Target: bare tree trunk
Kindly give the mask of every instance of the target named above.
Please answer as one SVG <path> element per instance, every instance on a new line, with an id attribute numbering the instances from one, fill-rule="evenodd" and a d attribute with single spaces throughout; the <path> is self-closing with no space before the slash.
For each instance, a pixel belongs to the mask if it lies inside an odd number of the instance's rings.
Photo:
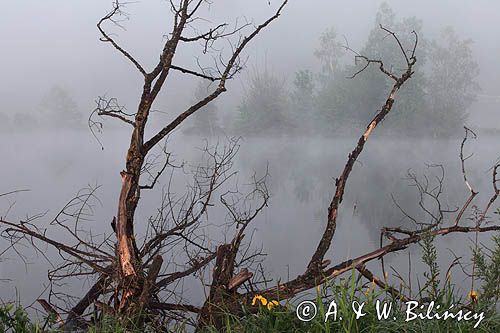
<path id="1" fill-rule="evenodd" d="M 120 284 L 123 288 L 122 294 L 122 298 L 118 307 L 119 310 L 126 308 L 131 298 L 139 291 L 140 277 L 142 275 L 140 262 L 138 257 L 137 248 L 135 241 L 133 229 L 133 221 L 137 200 L 131 191 L 133 187 L 133 180 L 134 176 L 125 172 L 121 172 L 122 180 L 122 186 L 118 206 L 118 217 L 116 222 L 117 250 L 119 269 L 119 279 Z"/>
<path id="2" fill-rule="evenodd" d="M 235 263 L 236 256 L 243 236 L 240 232 L 230 244 L 220 245 L 217 251 L 216 261 L 212 277 L 212 282 L 209 295 L 202 307 L 198 323 L 199 327 L 212 326 L 219 328 L 223 327 L 226 313 L 236 314 L 241 312 L 240 298 L 236 291 L 238 287 L 254 275 L 244 271 L 234 277 Z"/>
<path id="3" fill-rule="evenodd" d="M 144 283 L 143 279 L 144 277 L 143 269 L 135 239 L 134 228 L 134 219 L 135 213 L 139 199 L 140 190 L 139 185 L 140 174 L 144 163 L 143 142 L 144 130 L 149 112 L 150 104 L 148 94 L 146 88 L 142 96 L 138 111 L 135 118 L 135 126 L 131 136 L 131 140 L 126 159 L 126 171 L 119 172 L 122 178 L 122 185 L 118 205 L 118 210 L 116 224 L 117 247 L 116 247 L 119 270 L 119 276 L 118 281 L 121 291 L 121 299 L 116 308 L 120 311 L 128 308 L 142 292 L 141 288 Z"/>
<path id="4" fill-rule="evenodd" d="M 146 156 L 161 140 L 191 115 L 226 91 L 225 82 L 241 70 L 239 59 L 240 54 L 248 43 L 263 29 L 279 16 L 287 1 L 283 1 L 275 14 L 263 23 L 255 27 L 252 33 L 246 37 L 242 38 L 230 57 L 219 72 L 220 77 L 212 77 L 204 74 L 178 67 L 172 64 L 176 50 L 180 42 L 188 43 L 202 39 L 213 42 L 221 38 L 230 36 L 237 33 L 239 28 L 229 33 L 220 33 L 216 30 L 226 25 L 221 25 L 208 33 L 191 38 L 187 38 L 182 35 L 186 26 L 193 18 L 203 1 L 194 2 L 187 0 L 182 0 L 177 8 L 171 4 L 175 13 L 174 26 L 170 37 L 165 44 L 158 63 L 151 72 L 147 72 L 133 56 L 118 45 L 115 41 L 101 26 L 106 21 L 113 21 L 113 16 L 121 14 L 121 5 L 119 1 L 115 1 L 114 9 L 100 21 L 97 26 L 103 37 L 102 41 L 110 43 L 134 65 L 144 77 L 143 91 L 139 105 L 133 121 L 126 118 L 121 110 L 113 109 L 98 110 L 97 114 L 117 118 L 129 124 L 134 127 L 126 159 L 126 170 L 121 172 L 122 184 L 118 205 L 118 213 L 114 223 L 117 240 L 116 246 L 117 266 L 116 281 L 119 287 L 115 295 L 121 298 L 114 308 L 120 312 L 129 308 L 136 303 L 143 293 L 144 279 L 144 270 L 134 236 L 134 218 L 136 209 L 140 196 L 140 189 L 139 180 Z M 162 88 L 171 69 L 187 74 L 219 82 L 215 90 L 180 114 L 170 123 L 145 142 L 144 134 L 151 107 Z M 228 278 L 232 277 L 234 256 L 229 260 L 231 268 L 225 267 L 224 271 Z"/>

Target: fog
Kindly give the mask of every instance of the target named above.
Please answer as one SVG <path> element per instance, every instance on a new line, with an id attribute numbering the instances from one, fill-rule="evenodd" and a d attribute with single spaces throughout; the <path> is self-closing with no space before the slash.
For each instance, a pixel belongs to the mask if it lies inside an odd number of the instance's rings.
<path id="1" fill-rule="evenodd" d="M 267 255 L 264 265 L 270 277 L 277 279 L 291 277 L 301 273 L 323 231 L 326 213 L 334 188 L 332 176 L 339 174 L 353 140 L 303 139 L 255 139 L 243 139 L 234 167 L 238 172 L 238 183 L 246 184 L 253 173 L 262 174 L 269 168 L 270 176 L 267 183 L 271 194 L 269 206 L 256 220 L 251 227 L 254 248 L 262 248 Z M 378 248 L 380 229 L 385 226 L 413 227 L 412 223 L 402 215 L 392 200 L 391 195 L 410 213 L 420 217 L 422 212 L 415 208 L 418 201 L 418 192 L 408 184 L 407 173 L 410 168 L 421 176 L 426 175 L 430 178 L 436 174 L 427 164 L 442 164 L 446 171 L 443 201 L 451 210 L 460 205 L 469 197 L 461 176 L 458 153 L 460 140 L 424 141 L 399 141 L 374 139 L 356 166 L 343 202 L 333 246 L 328 255 L 334 263 Z M 4 180 L 2 184 L 7 189 L 32 189 L 2 200 L 3 212 L 9 211 L 7 217 L 20 219 L 40 213 L 47 213 L 39 223 L 49 220 L 80 190 L 88 185 L 101 185 L 97 192 L 99 201 L 93 202 L 94 216 L 80 224 L 81 230 L 91 230 L 93 235 L 111 234 L 109 222 L 116 213 L 116 199 L 119 193 L 120 180 L 117 171 L 121 169 L 123 154 L 119 148 L 102 150 L 86 132 L 45 133 L 43 140 L 32 141 L 23 134 L 15 134 L 10 137 L 12 144 L 2 150 L 2 154 L 10 163 L 3 167 Z M 26 256 L 26 264 L 13 252 L 3 256 L 0 266 L 0 274 L 4 280 L 1 295 L 3 299 L 13 299 L 16 295 L 26 302 L 31 302 L 47 287 L 46 274 L 50 267 L 43 257 L 26 247 L 18 246 Z M 483 196 L 475 203 L 483 207 L 491 192 L 490 174 L 487 172 L 499 147 L 488 137 L 474 142 L 469 149 L 475 155 L 469 160 L 470 182 Z M 450 235 L 438 238 L 439 261 L 443 268 L 450 264 L 454 254 L 468 258 L 474 240 L 468 235 Z M 176 159 L 195 162 L 201 157 L 201 151 L 193 148 L 204 146 L 204 139 L 179 135 L 168 143 Z M 145 220 L 155 213 L 161 202 L 161 192 L 169 182 L 167 175 L 158 185 L 156 190 L 143 195 L 137 220 Z M 224 236 L 222 227 L 227 211 L 217 205 L 207 214 L 214 225 L 209 231 L 210 236 L 216 239 Z M 388 262 L 402 274 L 407 274 L 407 256 L 389 255 Z M 119 146 L 125 132 L 108 132 L 103 140 L 106 146 Z M 411 253 L 414 273 L 421 269 L 419 247 L 413 247 Z M 199 282 L 184 287 L 186 294 L 200 296 Z M 456 270 L 457 285 L 466 289 L 469 283 L 462 280 L 465 276 Z M 64 289 L 82 293 L 78 282 L 73 281 L 74 285 L 67 285 Z M 182 193 L 188 190 L 182 181 L 174 187 L 173 192 Z M 47 234 L 58 237 L 63 234 L 52 227 Z M 480 241 L 490 245 L 489 235 L 480 235 Z M 374 271 L 380 271 L 378 265 L 374 264 Z M 74 142 L 79 142 L 79 148 L 75 149 Z M 56 255 L 50 248 L 46 253 Z M 139 234 L 143 227 L 138 225 Z"/>
<path id="2" fill-rule="evenodd" d="M 108 44 L 100 42 L 96 23 L 110 8 L 110 1 L 50 1 L 18 1 L 3 4 L 0 14 L 0 75 L 0 115 L 9 126 L 0 126 L 1 193 L 19 189 L 31 190 L 0 198 L 0 215 L 14 220 L 42 213 L 46 224 L 80 189 L 89 185 L 100 186 L 92 218 L 83 224 L 97 234 L 111 234 L 110 221 L 115 214 L 120 187 L 119 171 L 123 169 L 130 136 L 128 129 L 106 123 L 98 141 L 85 126 L 97 96 L 105 95 L 115 97 L 132 113 L 137 108 L 142 87 L 141 77 L 134 67 Z M 262 174 L 269 168 L 268 186 L 271 194 L 269 205 L 252 225 L 254 245 L 266 252 L 265 267 L 275 282 L 302 273 L 325 227 L 328 206 L 335 189 L 335 182 L 360 134 L 347 130 L 331 137 L 288 133 L 287 129 L 263 136 L 240 133 L 232 127 L 243 99 L 247 96 L 252 75 L 266 68 L 282 81 L 287 88 L 291 86 L 297 71 L 305 69 L 317 74 L 322 71 L 322 63 L 314 54 L 323 31 L 334 27 L 341 40 L 345 37 L 351 47 L 360 50 L 367 41 L 382 1 L 363 1 L 291 0 L 280 18 L 258 36 L 246 50 L 244 71 L 228 83 L 228 91 L 216 101 L 218 120 L 222 129 L 213 135 L 187 135 L 181 128 L 170 135 L 167 147 L 178 161 L 198 162 L 205 139 L 210 143 L 225 142 L 225 135 L 242 135 L 241 147 L 235 161 L 239 184 L 247 183 L 253 173 Z M 446 137 L 384 136 L 384 122 L 356 163 L 341 206 L 338 226 L 329 255 L 334 263 L 379 247 L 379 230 L 384 226 L 410 226 L 393 201 L 391 195 L 406 209 L 417 215 L 418 194 L 406 178 L 410 169 L 421 175 L 434 175 L 430 164 L 441 164 L 445 169 L 444 202 L 451 208 L 461 206 L 469 194 L 462 178 L 459 155 L 462 132 Z M 398 18 L 415 16 L 423 21 L 422 35 L 431 41 L 445 26 L 452 26 L 460 39 L 472 39 L 471 50 L 480 70 L 476 80 L 481 88 L 476 99 L 467 109 L 468 116 L 464 123 L 478 132 L 479 138 L 468 143 L 466 151 L 474 154 L 467 162 L 470 182 L 481 194 L 475 204 L 483 208 L 492 190 L 490 169 L 500 155 L 500 135 L 491 129 L 500 130 L 500 44 L 498 38 L 500 5 L 495 1 L 386 1 Z M 150 0 L 128 4 L 129 19 L 121 23 L 126 29 L 109 27 L 117 35 L 119 42 L 150 70 L 157 62 L 164 40 L 172 25 L 167 1 Z M 43 292 L 49 267 L 46 261 L 27 247 L 20 247 L 26 254 L 26 264 L 12 250 L 0 259 L 0 299 L 7 300 L 19 297 L 29 304 Z M 274 13 L 278 1 L 223 0 L 215 2 L 202 13 L 208 20 L 203 27 L 245 18 L 257 23 Z M 198 81 L 175 73 L 169 80 L 155 108 L 159 111 L 150 125 L 156 129 L 191 104 Z M 46 103 L 52 87 L 62 87 L 81 116 L 82 125 L 72 128 L 56 123 L 48 125 L 38 122 L 28 128 L 15 114 L 34 114 L 52 106 Z M 438 239 L 439 263 L 446 268 L 453 258 L 452 254 L 470 256 L 469 246 L 474 245 L 467 235 L 449 235 Z M 164 176 L 155 190 L 141 197 L 137 220 L 148 219 L 160 204 L 161 189 L 169 182 Z M 196 64 L 199 48 L 187 47 L 177 54 L 178 63 L 188 66 Z M 404 275 L 407 271 L 408 256 L 391 255 L 388 260 Z M 209 212 L 210 219 L 224 221 L 226 212 L 217 207 Z M 200 295 L 199 286 L 185 286 L 187 295 Z M 420 253 L 417 246 L 411 252 L 417 272 Z M 182 177 L 173 190 L 181 193 L 187 189 Z M 457 284 L 465 288 L 464 275 L 457 270 Z M 207 231 L 217 238 L 223 229 L 215 228 Z M 488 245 L 490 235 L 481 235 L 481 241 Z M 0 240 L 0 254 L 7 245 L 6 240 Z M 372 116 L 382 105 L 372 105 Z M 360 121 L 364 125 L 371 119 L 368 115 Z M 189 119 L 185 125 L 192 126 L 194 120 Z"/>
<path id="3" fill-rule="evenodd" d="M 94 1 L 23 1 L 3 4 L 0 14 L 0 40 L 2 40 L 0 96 L 0 108 L 11 113 L 35 108 L 52 85 L 65 86 L 73 95 L 83 113 L 93 108 L 93 101 L 97 95 L 107 94 L 116 97 L 131 110 L 136 107 L 140 91 L 140 76 L 129 63 L 107 44 L 100 42 L 95 24 L 110 8 L 112 2 Z M 266 65 L 286 80 L 293 80 L 294 73 L 301 68 L 316 70 L 321 66 L 312 54 L 318 45 L 320 33 L 334 26 L 340 36 L 345 36 L 353 48 L 360 49 L 374 23 L 375 13 L 383 1 L 369 0 L 348 2 L 319 0 L 313 2 L 296 0 L 289 2 L 285 14 L 247 48 L 247 69 Z M 497 14 L 500 5 L 493 1 L 433 1 L 425 0 L 417 3 L 408 1 L 386 1 L 399 17 L 415 16 L 423 20 L 426 38 L 434 36 L 444 27 L 452 26 L 463 39 L 471 38 L 474 42 L 472 48 L 480 69 L 478 81 L 482 89 L 479 105 L 471 114 L 470 125 L 482 126 L 500 123 L 500 115 L 498 111 L 500 66 L 496 63 L 500 53 L 500 46 L 496 32 L 500 30 Z M 157 61 L 164 34 L 169 32 L 172 24 L 167 1 L 154 0 L 131 3 L 127 8 L 130 19 L 122 23 L 127 30 L 112 29 L 126 48 L 150 69 Z M 208 19 L 214 23 L 235 22 L 237 17 L 246 17 L 259 23 L 275 9 L 277 1 L 258 0 L 251 3 L 241 0 L 215 1 L 208 14 Z M 194 84 L 188 81 L 169 86 L 161 103 L 173 109 L 182 108 L 190 101 Z M 228 115 L 238 103 L 247 79 L 248 70 L 230 83 L 229 92 L 221 98 Z M 191 63 L 196 55 L 186 49 L 179 57 Z M 167 96 L 176 96 L 174 101 Z"/>

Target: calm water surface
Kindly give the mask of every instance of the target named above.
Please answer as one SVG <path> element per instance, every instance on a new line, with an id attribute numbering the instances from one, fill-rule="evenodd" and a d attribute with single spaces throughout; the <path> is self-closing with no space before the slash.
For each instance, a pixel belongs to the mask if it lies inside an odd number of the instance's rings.
<path id="1" fill-rule="evenodd" d="M 271 278 L 284 280 L 302 273 L 324 229 L 328 205 L 334 190 L 334 181 L 344 166 L 347 154 L 357 142 L 357 138 L 330 139 L 281 137 L 277 138 L 243 138 L 233 169 L 238 171 L 238 183 L 246 184 L 253 173 L 262 174 L 269 168 L 268 188 L 271 194 L 269 206 L 252 224 L 254 247 L 262 247 L 267 256 L 264 265 Z M 111 234 L 109 223 L 116 212 L 116 206 L 120 185 L 119 171 L 123 169 L 125 152 L 129 139 L 126 132 L 110 131 L 102 139 L 105 147 L 103 151 L 89 132 L 73 132 L 0 134 L 1 175 L 0 193 L 18 189 L 32 190 L 0 198 L 0 214 L 12 220 L 18 220 L 30 215 L 47 212 L 39 223 L 46 223 L 81 189 L 89 185 L 101 185 L 97 193 L 100 200 L 94 207 L 94 216 L 79 227 L 97 234 Z M 412 227 L 394 204 L 391 195 L 410 213 L 423 217 L 422 212 L 417 209 L 418 194 L 405 178 L 409 169 L 421 176 L 426 174 L 432 182 L 437 170 L 428 168 L 427 164 L 442 164 L 446 170 L 442 203 L 452 208 L 460 205 L 469 197 L 460 173 L 459 147 L 461 139 L 440 140 L 384 139 L 373 136 L 353 170 L 341 208 L 334 243 L 328 256 L 335 263 L 378 247 L 380 229 L 384 226 Z M 16 297 L 29 304 L 41 294 L 47 284 L 47 271 L 51 268 L 45 259 L 26 247 L 19 246 L 20 250 L 26 255 L 26 264 L 11 250 L 0 258 L 0 285 L 0 297 L 5 300 Z M 488 171 L 500 154 L 500 142 L 497 137 L 483 137 L 468 143 L 466 151 L 475 155 L 467 161 L 471 185 L 481 193 L 475 203 L 483 207 L 491 194 L 491 175 Z M 451 235 L 438 238 L 439 262 L 446 269 L 455 255 L 469 259 L 472 235 Z M 169 140 L 168 146 L 177 161 L 186 161 L 195 164 L 200 160 L 204 139 L 175 133 Z M 159 207 L 161 190 L 169 178 L 163 177 L 155 190 L 143 193 L 136 221 L 146 220 Z M 405 277 L 408 271 L 408 253 L 390 256 L 388 262 Z M 208 212 L 208 218 L 216 224 L 226 218 L 226 212 L 217 206 Z M 415 245 L 411 252 L 413 273 L 422 273 L 424 268 L 418 262 L 420 252 Z M 183 288 L 188 297 L 200 296 L 200 286 L 189 280 Z M 231 238 L 232 234 L 224 235 L 223 228 L 207 227 L 207 232 L 215 239 Z M 179 176 L 174 184 L 174 192 L 184 193 L 189 176 Z M 465 288 L 469 282 L 464 280 L 464 275 L 457 270 L 454 282 Z M 81 293 L 82 284 L 76 283 L 66 287 L 76 293 Z M 60 231 L 51 229 L 51 235 L 62 240 L 66 237 Z M 0 240 L 0 253 L 8 245 L 5 240 Z M 373 263 L 368 266 L 377 272 L 380 264 Z M 482 236 L 481 240 L 488 243 L 489 236 Z M 54 254 L 51 249 L 47 249 L 48 257 Z M 210 139 L 209 143 L 215 143 L 218 139 Z M 138 225 L 138 233 L 144 229 Z"/>

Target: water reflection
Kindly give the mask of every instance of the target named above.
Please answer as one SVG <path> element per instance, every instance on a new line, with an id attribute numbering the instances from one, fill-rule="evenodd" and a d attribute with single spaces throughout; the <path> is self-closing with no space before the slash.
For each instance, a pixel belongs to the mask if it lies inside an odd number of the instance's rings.
<path id="1" fill-rule="evenodd" d="M 272 278 L 284 280 L 302 273 L 324 229 L 328 205 L 334 190 L 335 178 L 343 168 L 347 154 L 356 142 L 357 138 L 323 139 L 282 137 L 278 138 L 244 138 L 235 161 L 235 170 L 239 170 L 240 183 L 244 183 L 254 172 L 262 174 L 268 167 L 270 175 L 268 185 L 271 195 L 269 206 L 254 222 L 254 246 L 261 246 L 268 255 L 264 265 Z M 101 149 L 87 132 L 56 132 L 52 133 L 18 133 L 2 139 L 1 152 L 3 177 L 0 192 L 29 187 L 31 192 L 0 198 L 0 211 L 3 216 L 9 210 L 8 218 L 16 219 L 48 210 L 47 216 L 51 217 L 81 188 L 89 184 L 102 184 L 99 195 L 102 204 L 94 207 L 95 218 L 84 225 L 96 234 L 111 234 L 109 223 L 115 213 L 120 181 L 119 172 L 122 168 L 128 136 L 126 132 L 108 132 L 104 138 L 105 150 Z M 423 214 L 415 209 L 419 194 L 405 181 L 409 168 L 420 175 L 433 175 L 425 163 L 442 164 L 446 171 L 442 201 L 450 207 L 459 206 L 466 200 L 468 193 L 461 178 L 458 153 L 460 140 L 411 140 L 379 138 L 375 137 L 367 145 L 359 161 L 354 167 L 340 211 L 334 243 L 328 256 L 334 262 L 347 259 L 378 247 L 380 229 L 384 226 L 413 227 L 394 204 L 391 195 L 413 215 Z M 31 301 L 41 293 L 49 267 L 45 261 L 29 249 L 24 249 L 29 263 L 26 265 L 12 252 L 0 262 L 0 279 L 11 279 L 11 283 L 1 282 L 0 297 L 11 300 L 18 292 L 22 300 Z M 491 178 L 487 171 L 498 156 L 500 149 L 498 138 L 482 137 L 466 148 L 475 154 L 467 163 L 471 183 L 481 194 L 476 204 L 484 205 L 491 192 Z M 194 164 L 200 161 L 201 151 L 193 148 L 205 145 L 202 138 L 184 136 L 178 132 L 170 140 L 168 146 L 178 161 L 186 160 Z M 451 235 L 439 239 L 440 261 L 444 268 L 453 260 L 450 250 L 469 259 L 469 240 L 467 235 Z M 146 220 L 160 204 L 161 185 L 167 183 L 165 178 L 156 190 L 143 195 L 137 221 Z M 389 255 L 389 262 L 404 275 L 408 268 L 408 257 L 404 255 Z M 208 214 L 212 221 L 224 221 L 226 212 L 216 207 Z M 424 269 L 418 262 L 418 247 L 412 247 L 413 272 Z M 207 229 L 214 239 L 230 238 L 221 228 Z M 185 192 L 185 179 L 179 178 L 174 185 L 175 192 Z M 202 292 L 199 288 L 186 286 L 193 296 Z M 0 239 L 0 251 L 6 247 L 6 242 Z M 489 235 L 481 235 L 481 240 L 488 243 Z M 55 255 L 54 250 L 48 249 L 46 254 Z M 78 293 L 80 286 L 70 286 Z"/>

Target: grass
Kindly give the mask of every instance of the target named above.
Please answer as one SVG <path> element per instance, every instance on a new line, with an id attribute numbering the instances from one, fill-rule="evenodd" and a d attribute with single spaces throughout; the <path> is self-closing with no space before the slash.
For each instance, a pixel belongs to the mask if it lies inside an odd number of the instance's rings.
<path id="1" fill-rule="evenodd" d="M 406 311 L 407 307 L 405 302 L 385 297 L 385 291 L 375 292 L 371 291 L 363 293 L 357 285 L 352 285 L 353 280 L 333 288 L 327 286 L 328 292 L 334 292 L 326 297 L 318 292 L 316 299 L 310 300 L 317 306 L 317 315 L 310 322 L 303 322 L 298 319 L 295 311 L 296 307 L 290 304 L 271 310 L 261 307 L 257 314 L 248 314 L 242 317 L 227 316 L 227 326 L 220 332 L 309 332 L 313 333 L 328 332 L 461 332 L 500 332 L 500 316 L 495 312 L 489 312 L 475 329 L 474 325 L 479 321 L 474 319 L 468 321 L 452 319 L 444 320 L 427 320 L 418 319 L 406 321 L 407 315 Z M 448 309 L 451 304 L 455 304 L 454 310 L 466 305 L 463 300 L 457 299 L 450 293 L 435 304 L 434 310 L 438 304 L 441 309 Z M 392 310 L 387 319 L 379 319 L 377 313 L 377 300 L 381 309 L 384 302 L 388 305 L 392 303 Z M 335 321 L 333 315 L 327 316 L 332 299 L 336 302 L 337 316 Z M 353 301 L 358 307 L 363 303 L 362 311 L 364 315 L 358 317 L 352 309 Z M 478 302 L 471 311 L 479 313 L 484 310 Z M 213 329 L 206 329 L 210 333 L 218 331 Z"/>
<path id="2" fill-rule="evenodd" d="M 474 296 L 458 294 L 448 272 L 443 280 L 440 268 L 436 263 L 437 255 L 432 238 L 424 238 L 420 244 L 422 251 L 422 260 L 427 266 L 427 271 L 423 273 L 424 278 L 423 285 L 413 297 L 425 308 L 420 311 L 416 309 L 411 311 L 410 318 L 415 317 L 414 313 L 426 314 L 426 310 L 432 300 L 435 309 L 429 313 L 443 315 L 444 310 L 450 309 L 450 313 L 456 314 L 461 310 L 464 316 L 462 320 L 454 319 L 420 319 L 408 320 L 407 303 L 390 295 L 387 290 L 382 290 L 373 283 L 361 283 L 363 278 L 353 270 L 349 277 L 328 282 L 329 284 L 318 287 L 310 299 L 303 298 L 277 303 L 257 296 L 253 306 L 242 310 L 242 314 L 236 315 L 228 313 L 224 314 L 225 324 L 221 330 L 208 327 L 203 329 L 203 333 L 284 332 L 326 332 L 482 332 L 500 332 L 500 315 L 497 311 L 500 297 L 500 233 L 492 237 L 495 246 L 491 249 L 477 247 L 473 249 L 473 262 L 476 268 L 474 276 L 479 290 L 474 290 Z M 120 318 L 106 316 L 94 321 L 95 324 L 87 329 L 87 333 L 113 333 L 117 332 L 144 333 L 163 331 L 174 332 L 192 332 L 193 328 L 182 322 L 174 323 L 161 331 L 150 323 L 155 321 L 164 322 L 163 318 L 155 317 L 148 321 L 144 315 L 137 318 Z M 0 333 L 8 332 L 19 333 L 59 332 L 54 318 L 31 319 L 21 305 L 9 304 L 0 305 Z M 308 301 L 316 307 L 316 316 L 307 322 L 299 320 L 296 308 L 304 301 Z M 391 305 L 391 311 L 387 318 L 378 318 L 383 304 Z M 408 295 L 409 291 L 402 283 L 400 292 Z M 484 317 L 470 317 L 474 313 L 478 316 L 483 313 Z M 306 314 L 300 306 L 298 314 Z M 470 320 L 465 320 L 465 312 L 471 313 L 467 316 Z M 353 310 L 353 303 L 358 312 Z"/>
<path id="3" fill-rule="evenodd" d="M 299 320 L 296 314 L 296 306 L 305 299 L 297 300 L 269 308 L 263 304 L 264 300 L 257 300 L 255 306 L 258 310 L 247 309 L 241 316 L 225 314 L 226 326 L 221 330 L 210 328 L 204 329 L 204 333 L 222 332 L 226 333 L 241 332 L 308 332 L 315 333 L 326 332 L 451 332 L 500 332 L 500 315 L 493 311 L 486 309 L 479 298 L 472 311 L 477 312 L 485 311 L 485 316 L 477 328 L 473 327 L 478 321 L 474 319 L 468 321 L 452 319 L 444 320 L 426 320 L 418 319 L 406 321 L 406 303 L 388 296 L 384 290 L 374 290 L 371 285 L 361 285 L 358 278 L 353 272 L 352 277 L 340 281 L 336 284 L 327 285 L 316 289 L 316 296 L 309 300 L 317 306 L 317 314 L 311 321 L 305 322 Z M 30 333 L 45 332 L 59 332 L 51 318 L 37 322 L 31 322 L 23 308 L 7 304 L 0 308 L 0 332 Z M 127 332 L 141 333 L 158 331 L 150 326 L 134 329 L 132 325 L 125 329 L 123 320 L 108 316 L 103 318 L 86 331 L 90 333 L 104 333 Z M 448 309 L 451 304 L 455 304 L 455 309 L 471 305 L 466 298 L 457 298 L 450 283 L 447 288 L 443 288 L 434 308 L 438 305 L 443 309 Z M 392 310 L 387 319 L 379 319 L 377 313 L 377 302 L 380 310 L 384 302 L 392 305 Z M 187 332 L 192 331 L 182 324 L 169 327 L 169 332 Z M 362 311 L 364 315 L 357 318 L 356 312 L 352 308 L 353 303 L 358 306 L 363 303 Z M 330 306 L 333 299 L 335 306 Z M 336 309 L 336 317 L 332 312 Z"/>

